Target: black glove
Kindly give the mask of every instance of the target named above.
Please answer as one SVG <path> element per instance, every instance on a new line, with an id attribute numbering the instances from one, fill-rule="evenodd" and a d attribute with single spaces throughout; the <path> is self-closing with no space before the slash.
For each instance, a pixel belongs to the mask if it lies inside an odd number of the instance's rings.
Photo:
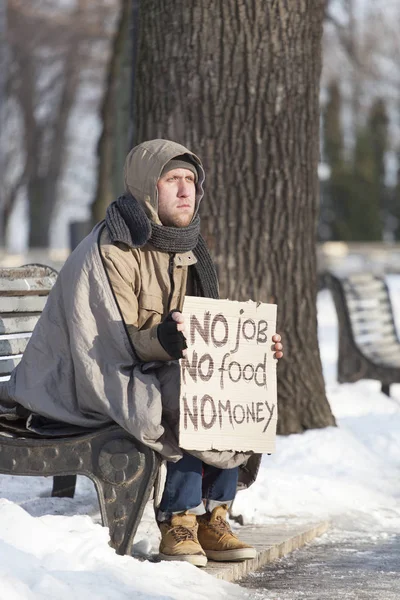
<path id="1" fill-rule="evenodd" d="M 182 332 L 177 330 L 178 323 L 175 322 L 172 318 L 172 314 L 180 311 L 172 310 L 158 327 L 157 330 L 157 336 L 161 345 L 168 354 L 175 359 L 178 359 L 183 357 L 182 351 L 187 348 L 186 339 Z"/>

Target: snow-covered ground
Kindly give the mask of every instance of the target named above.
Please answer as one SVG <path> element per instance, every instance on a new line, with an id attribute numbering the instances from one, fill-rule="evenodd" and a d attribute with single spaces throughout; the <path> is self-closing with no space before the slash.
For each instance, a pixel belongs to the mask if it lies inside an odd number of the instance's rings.
<path id="1" fill-rule="evenodd" d="M 337 354 L 337 325 L 335 312 L 329 293 L 323 290 L 319 296 L 320 343 L 329 400 L 339 427 L 309 431 L 304 434 L 278 438 L 276 455 L 265 456 L 258 480 L 250 489 L 237 495 L 233 512 L 242 514 L 248 522 L 260 523 L 281 522 L 290 519 L 314 520 L 330 517 L 337 529 L 372 536 L 389 537 L 400 530 L 400 385 L 392 387 L 393 399 L 381 395 L 378 382 L 364 381 L 351 385 L 338 385 L 335 380 L 335 365 Z M 218 581 L 192 566 L 178 563 L 154 563 L 116 555 L 108 545 L 108 532 L 100 526 L 97 502 L 92 484 L 84 478 L 79 478 L 77 494 L 75 500 L 47 498 L 52 482 L 43 478 L 20 478 L 0 476 L 0 600 L 71 600 L 71 597 L 101 600 L 139 599 L 144 600 L 198 600 L 247 597 L 246 591 L 238 586 Z M 158 535 L 149 505 L 136 538 L 135 550 L 145 555 L 157 546 Z M 396 312 L 400 319 L 400 277 L 393 277 L 389 281 Z"/>
<path id="2" fill-rule="evenodd" d="M 291 516 L 324 518 L 335 516 L 335 523 L 343 518 L 347 522 L 351 519 L 357 527 L 375 528 L 379 530 L 386 526 L 400 530 L 400 385 L 392 385 L 391 392 L 393 399 L 381 394 L 379 381 L 363 380 L 355 384 L 341 384 L 336 383 L 337 337 L 337 321 L 335 309 L 329 292 L 325 290 L 318 295 L 318 310 L 320 347 L 329 402 L 339 427 L 308 431 L 304 434 L 278 438 L 276 454 L 263 457 L 263 468 L 255 485 L 238 495 L 235 501 L 234 512 L 244 514 L 252 522 L 267 523 L 272 519 L 284 519 Z M 388 279 L 396 315 L 400 322 L 400 277 L 394 276 Z"/>

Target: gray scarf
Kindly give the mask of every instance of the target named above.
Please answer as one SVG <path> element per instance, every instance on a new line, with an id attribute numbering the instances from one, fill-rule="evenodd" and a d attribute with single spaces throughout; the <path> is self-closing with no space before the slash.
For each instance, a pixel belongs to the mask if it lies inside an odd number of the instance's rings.
<path id="1" fill-rule="evenodd" d="M 200 233 L 200 219 L 198 215 L 188 227 L 171 227 L 155 224 L 147 216 L 141 204 L 129 194 L 120 197 L 108 207 L 105 220 L 106 226 L 112 242 L 122 242 L 133 248 L 139 248 L 149 242 L 160 251 L 171 253 L 184 253 L 192 250 L 198 262 L 190 267 L 193 277 L 194 295 L 203 297 L 218 298 L 218 283 L 216 271 L 205 242 Z"/>

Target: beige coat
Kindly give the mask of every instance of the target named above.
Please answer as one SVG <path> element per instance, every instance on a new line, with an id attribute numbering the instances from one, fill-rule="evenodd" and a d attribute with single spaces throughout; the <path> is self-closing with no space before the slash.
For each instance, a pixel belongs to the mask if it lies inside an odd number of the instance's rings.
<path id="1" fill-rule="evenodd" d="M 106 228 L 102 233 L 100 247 L 105 268 L 112 288 L 137 354 L 143 361 L 160 360 L 166 361 L 172 359 L 162 347 L 157 338 L 157 326 L 172 309 L 182 310 L 184 297 L 187 292 L 188 274 L 188 267 L 196 262 L 196 258 L 192 252 L 171 256 L 167 253 L 159 251 L 149 243 L 138 249 L 131 249 L 121 243 L 111 244 Z M 170 273 L 170 259 L 173 266 Z"/>

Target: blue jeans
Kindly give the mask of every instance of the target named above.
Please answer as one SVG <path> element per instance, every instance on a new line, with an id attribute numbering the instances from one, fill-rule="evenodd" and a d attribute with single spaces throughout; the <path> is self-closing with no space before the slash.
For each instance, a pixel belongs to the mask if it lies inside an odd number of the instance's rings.
<path id="1" fill-rule="evenodd" d="M 212 511 L 214 507 L 223 504 L 230 505 L 235 496 L 238 478 L 238 467 L 227 469 L 221 469 L 205 464 L 199 459 L 184 452 L 183 458 L 175 463 L 167 462 L 167 476 L 163 495 L 158 512 L 157 519 L 161 521 L 169 519 L 172 514 L 189 511 L 193 514 L 201 515 L 208 511 Z M 204 505 L 203 499 L 206 501 Z"/>

